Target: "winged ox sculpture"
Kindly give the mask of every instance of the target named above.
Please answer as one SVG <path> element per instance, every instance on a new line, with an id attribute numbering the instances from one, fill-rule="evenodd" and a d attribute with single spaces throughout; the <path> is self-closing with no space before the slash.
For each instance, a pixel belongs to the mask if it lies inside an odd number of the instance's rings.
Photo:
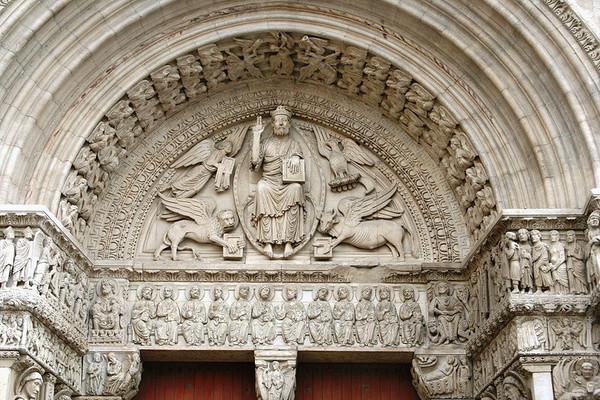
<path id="1" fill-rule="evenodd" d="M 334 239 L 328 246 L 332 249 L 340 243 L 346 243 L 361 249 L 374 249 L 386 245 L 391 251 L 393 256 L 403 261 L 407 252 L 412 253 L 410 246 L 409 233 L 401 222 L 394 219 L 402 216 L 403 211 L 388 207 L 397 189 L 396 185 L 389 188 L 361 198 L 353 197 L 346 197 L 339 201 L 337 211 L 333 210 L 324 213 L 320 216 L 319 231 L 324 234 L 331 235 Z"/>

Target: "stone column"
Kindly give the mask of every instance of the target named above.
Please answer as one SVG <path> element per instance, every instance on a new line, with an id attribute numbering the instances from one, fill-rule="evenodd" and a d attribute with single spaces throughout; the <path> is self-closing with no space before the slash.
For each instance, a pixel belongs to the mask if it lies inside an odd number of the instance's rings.
<path id="1" fill-rule="evenodd" d="M 55 391 L 56 377 L 51 374 L 47 373 L 43 375 L 44 382 L 41 389 L 41 396 L 40 396 L 42 400 L 54 400 Z"/>
<path id="2" fill-rule="evenodd" d="M 523 364 L 522 368 L 531 374 L 531 387 L 530 387 L 533 400 L 554 400 L 554 396 L 552 378 L 552 366 L 549 364 Z"/>
<path id="3" fill-rule="evenodd" d="M 258 349 L 254 351 L 255 356 L 256 376 L 256 391 L 258 400 L 277 399 L 293 400 L 296 386 L 296 368 L 297 350 L 262 349 Z"/>

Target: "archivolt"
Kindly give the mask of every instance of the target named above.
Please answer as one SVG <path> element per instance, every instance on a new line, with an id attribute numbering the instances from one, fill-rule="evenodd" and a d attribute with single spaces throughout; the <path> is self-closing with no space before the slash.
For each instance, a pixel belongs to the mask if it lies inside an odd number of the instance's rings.
<path id="1" fill-rule="evenodd" d="M 251 3 L 245 2 L 193 2 L 167 1 L 153 3 L 116 0 L 99 11 L 92 0 L 66 0 L 48 5 L 35 2 L 13 2 L 4 10 L 2 30 L 5 44 L 13 45 L 0 67 L 3 109 L 0 131 L 9 132 L 3 139 L 0 199 L 12 203 L 41 202 L 56 210 L 72 161 L 104 114 L 110 126 L 109 110 L 138 82 L 183 55 L 212 43 L 225 43 L 235 37 L 251 37 L 259 32 L 289 30 L 301 35 L 315 36 L 363 49 L 404 71 L 455 116 L 457 127 L 466 133 L 485 167 L 501 207 L 515 208 L 580 207 L 590 187 L 597 185 L 600 153 L 593 125 L 598 119 L 598 78 L 595 67 L 566 28 L 541 1 L 514 3 L 489 1 L 437 0 L 430 2 L 407 0 L 393 5 L 386 2 L 314 2 L 310 5 L 284 2 Z M 406 129 L 412 121 L 399 122 Z"/>

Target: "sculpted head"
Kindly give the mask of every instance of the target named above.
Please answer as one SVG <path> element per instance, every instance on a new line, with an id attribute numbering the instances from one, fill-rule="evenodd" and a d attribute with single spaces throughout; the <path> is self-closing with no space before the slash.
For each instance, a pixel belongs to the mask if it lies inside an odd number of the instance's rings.
<path id="1" fill-rule="evenodd" d="M 348 298 L 349 296 L 349 291 L 347 287 L 346 286 L 342 286 L 337 289 L 337 296 L 339 300 L 344 300 Z"/>
<path id="2" fill-rule="evenodd" d="M 551 230 L 553 231 L 550 231 L 550 241 L 554 242 L 558 242 L 560 237 L 559 234 L 559 232 L 555 230 Z"/>
<path id="3" fill-rule="evenodd" d="M 513 232 L 506 232 L 505 236 L 508 240 L 512 241 L 516 241 L 517 239 L 517 235 Z"/>
<path id="4" fill-rule="evenodd" d="M 100 293 L 104 296 L 114 295 L 116 291 L 111 281 L 107 279 L 102 279 L 100 282 Z"/>
<path id="5" fill-rule="evenodd" d="M 221 211 L 217 214 L 217 218 L 220 224 L 223 231 L 227 232 L 231 231 L 236 228 L 237 223 L 237 219 L 235 214 L 233 210 L 229 209 L 226 209 Z"/>
<path id="6" fill-rule="evenodd" d="M 289 134 L 291 126 L 291 118 L 292 114 L 283 106 L 278 106 L 276 110 L 271 113 L 273 120 L 273 131 L 274 135 L 279 136 L 284 136 Z"/>
<path id="7" fill-rule="evenodd" d="M 317 293 L 317 297 L 319 300 L 326 301 L 329 293 L 329 291 L 326 287 L 322 287 L 318 289 Z"/>
<path id="8" fill-rule="evenodd" d="M 271 288 L 268 286 L 262 286 L 259 290 L 259 295 L 262 300 L 269 300 L 269 299 L 271 295 Z"/>
<path id="9" fill-rule="evenodd" d="M 192 286 L 189 290 L 189 297 L 192 299 L 199 299 L 200 297 L 200 288 L 197 286 Z"/>
<path id="10" fill-rule="evenodd" d="M 22 380 L 20 386 L 20 392 L 24 397 L 26 399 L 36 399 L 39 392 L 43 381 L 42 375 L 36 371 L 30 371 Z"/>
<path id="11" fill-rule="evenodd" d="M 529 233 L 527 230 L 527 229 L 522 228 L 517 231 L 517 235 L 520 242 L 527 242 L 529 239 Z"/>
<path id="12" fill-rule="evenodd" d="M 600 225 L 600 210 L 595 210 L 589 216 L 587 221 L 588 227 L 595 228 L 599 227 Z"/>
<path id="13" fill-rule="evenodd" d="M 228 154 L 233 150 L 233 145 L 231 141 L 230 140 L 226 140 L 221 143 L 217 145 L 217 148 L 224 150 L 225 153 Z"/>
<path id="14" fill-rule="evenodd" d="M 371 300 L 372 294 L 373 291 L 371 287 L 364 287 L 361 291 L 361 295 L 362 299 L 367 300 Z"/>
<path id="15" fill-rule="evenodd" d="M 94 352 L 92 357 L 94 362 L 101 362 L 102 360 L 102 354 L 98 352 Z"/>
<path id="16" fill-rule="evenodd" d="M 567 243 L 572 243 L 576 241 L 576 235 L 574 231 L 572 230 L 571 230 L 566 233 L 566 239 Z"/>
<path id="17" fill-rule="evenodd" d="M 587 380 L 591 379 L 594 375 L 594 367 L 592 363 L 586 361 L 581 364 L 580 371 L 581 376 Z"/>
<path id="18" fill-rule="evenodd" d="M 289 301 L 294 300 L 297 298 L 298 291 L 296 287 L 292 286 L 289 286 L 284 289 L 284 294 L 285 300 Z"/>
<path id="19" fill-rule="evenodd" d="M 27 239 L 33 239 L 34 235 L 33 231 L 30 227 L 26 227 L 23 233 L 24 237 Z"/>
<path id="20" fill-rule="evenodd" d="M 222 288 L 217 286 L 218 287 L 214 287 L 213 292 L 213 296 L 215 301 L 216 300 L 223 299 L 223 292 Z"/>
<path id="21" fill-rule="evenodd" d="M 152 287 L 148 286 L 144 286 L 144 287 L 141 292 L 141 298 L 147 300 L 151 300 L 153 295 L 153 291 Z"/>
<path id="22" fill-rule="evenodd" d="M 15 234 L 14 229 L 10 226 L 6 227 L 8 228 L 3 229 L 3 234 L 4 232 L 5 239 L 13 239 L 15 238 Z"/>
<path id="23" fill-rule="evenodd" d="M 381 300 L 385 300 L 390 299 L 390 289 L 387 287 L 381 287 L 379 291 L 379 295 Z"/>
<path id="24" fill-rule="evenodd" d="M 329 210 L 331 211 L 325 211 L 318 217 L 319 221 L 318 229 L 320 233 L 326 234 L 332 229 L 335 224 L 339 222 L 339 220 L 336 216 L 336 213 L 334 209 Z"/>
<path id="25" fill-rule="evenodd" d="M 541 234 L 539 230 L 532 230 L 531 233 L 531 239 L 533 243 L 535 243 L 540 242 L 541 238 Z"/>
<path id="26" fill-rule="evenodd" d="M 245 299 L 249 299 L 248 298 L 250 292 L 250 290 L 249 286 L 245 285 L 241 285 L 238 291 L 239 295 L 239 298 Z"/>

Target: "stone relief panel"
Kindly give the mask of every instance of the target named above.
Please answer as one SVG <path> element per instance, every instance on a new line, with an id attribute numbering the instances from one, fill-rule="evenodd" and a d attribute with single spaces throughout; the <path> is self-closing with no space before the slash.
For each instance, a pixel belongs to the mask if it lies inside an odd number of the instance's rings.
<path id="1" fill-rule="evenodd" d="M 466 357 L 458 355 L 416 355 L 412 363 L 412 367 L 413 383 L 421 399 L 452 398 L 467 398 L 471 397 L 471 390 L 472 370 Z"/>
<path id="2" fill-rule="evenodd" d="M 103 278 L 96 283 L 94 292 L 92 294 L 91 306 L 89 312 L 90 331 L 89 340 L 93 343 L 122 343 L 124 340 L 124 333 L 125 323 L 124 319 L 125 305 L 125 301 L 128 290 L 128 282 L 124 282 L 120 284 L 115 279 Z"/>
<path id="3" fill-rule="evenodd" d="M 17 350 L 28 355 L 47 371 L 57 377 L 71 388 L 77 391 L 81 389 L 81 356 L 69 346 L 56 334 L 28 312 L 16 312 L 3 311 L 0 315 L 0 349 L 4 351 Z"/>
<path id="4" fill-rule="evenodd" d="M 454 285 L 444 281 L 437 282 L 428 284 L 427 293 L 430 317 L 428 325 L 428 335 L 431 342 L 440 345 L 465 343 L 471 334 L 469 298 L 469 287 L 465 285 Z"/>
<path id="5" fill-rule="evenodd" d="M 98 351 L 94 351 L 87 354 L 84 358 L 84 367 L 85 374 L 83 379 L 84 383 L 83 393 L 90 396 L 121 396 L 118 398 L 130 399 L 137 393 L 142 373 L 142 365 L 139 353 L 136 351 L 112 351 L 106 352 Z"/>
<path id="6" fill-rule="evenodd" d="M 52 327 L 70 344 L 82 352 L 86 345 L 88 313 L 90 306 L 88 277 L 81 265 L 84 260 L 79 251 L 62 235 L 54 230 L 47 220 L 39 214 L 31 212 L 22 214 L 17 217 L 10 214 L 1 215 L 0 218 L 12 223 L 1 230 L 0 239 L 0 272 L 2 276 L 0 284 L 0 309 L 7 311 L 28 311 L 45 324 Z"/>
<path id="7" fill-rule="evenodd" d="M 517 329 L 515 323 L 512 323 L 499 332 L 496 336 L 480 354 L 473 358 L 474 393 L 480 393 L 488 385 L 498 377 L 515 358 L 520 348 L 520 344 L 517 339 Z"/>
<path id="8" fill-rule="evenodd" d="M 600 396 L 600 377 L 599 373 L 600 367 L 597 357 L 584 357 L 570 357 L 561 359 L 553 370 L 553 384 L 556 398 L 560 400 L 577 399 L 592 399 Z"/>
<path id="9" fill-rule="evenodd" d="M 521 372 L 514 368 L 495 379 L 494 383 L 486 388 L 480 395 L 474 397 L 484 400 L 528 400 L 532 398 L 531 391 L 528 386 L 528 380 Z"/>
<path id="10" fill-rule="evenodd" d="M 309 347 L 321 346 L 383 348 L 415 348 L 426 346 L 424 306 L 419 301 L 419 292 L 416 287 L 407 285 L 399 287 L 391 286 L 321 285 L 305 286 L 296 284 L 280 285 L 242 283 L 237 285 L 161 284 L 142 283 L 132 293 L 136 298 L 129 300 L 130 306 L 126 313 L 128 332 L 128 342 L 145 347 L 194 346 L 228 346 L 246 348 L 276 345 L 289 345 Z"/>
<path id="11" fill-rule="evenodd" d="M 589 240 L 590 227 L 600 223 L 595 221 L 596 215 L 592 212 L 587 220 L 583 217 L 549 220 L 544 218 L 530 219 L 512 218 L 504 220 L 491 234 L 490 239 L 469 262 L 471 289 L 470 303 L 472 311 L 471 320 L 477 337 L 492 336 L 510 317 L 513 312 L 529 313 L 535 310 L 540 312 L 556 314 L 567 313 L 583 314 L 593 300 L 588 295 L 595 287 L 592 261 L 592 246 Z M 564 319 L 565 331 L 571 324 L 571 319 Z M 579 328 L 579 322 L 572 321 Z M 588 230 L 582 230 L 588 224 Z"/>
<path id="12" fill-rule="evenodd" d="M 293 400 L 295 396 L 296 382 L 296 373 L 297 351 L 293 350 L 280 350 L 266 349 L 258 349 L 254 352 L 256 371 L 256 377 L 255 381 L 258 400 Z"/>
<path id="13" fill-rule="evenodd" d="M 162 251 L 170 248 L 170 260 L 203 260 L 202 253 L 210 260 L 261 260 L 261 254 L 268 259 L 290 258 L 301 251 L 304 259 L 325 260 L 364 257 L 375 250 L 379 259 L 391 262 L 418 261 L 425 252 L 423 243 L 419 243 L 415 218 L 404 211 L 408 208 L 398 186 L 401 182 L 374 155 L 351 140 L 322 127 L 294 119 L 286 107 L 280 106 L 271 112 L 271 121 L 263 123 L 262 116 L 252 125 L 245 124 L 227 130 L 216 139 L 208 138 L 191 148 L 167 170 L 150 215 L 159 215 L 158 219 L 147 221 L 140 257 L 153 251 L 154 260 L 160 260 Z M 337 149 L 345 141 L 349 154 L 371 160 L 369 165 L 354 173 L 356 180 L 353 185 L 326 185 L 325 167 L 333 161 L 337 168 L 348 169 L 350 163 L 340 154 L 337 161 L 331 153 L 328 159 L 318 156 L 315 143 Z M 215 245 L 222 248 L 221 255 L 216 251 Z M 215 185 L 207 185 L 210 179 Z"/>
<path id="14" fill-rule="evenodd" d="M 120 111 L 100 122 L 97 129 L 108 137 L 99 143 L 114 142 L 118 150 L 110 151 L 111 157 L 100 156 L 100 148 L 95 143 L 94 134 L 82 151 L 82 162 L 73 163 L 73 174 L 65 184 L 60 210 L 62 221 L 74 230 L 84 230 L 79 234 L 83 239 L 87 233 L 96 234 L 84 228 L 90 224 L 91 210 L 104 190 L 108 176 L 118 175 L 114 168 L 125 155 L 129 158 L 151 127 L 187 104 L 204 98 L 203 92 L 214 95 L 232 85 L 259 79 L 275 79 L 333 86 L 350 97 L 381 107 L 383 114 L 403 126 L 407 134 L 423 146 L 436 163 L 440 165 L 461 207 L 463 216 L 474 238 L 494 220 L 496 212 L 495 200 L 486 172 L 461 127 L 434 95 L 400 69 L 386 61 L 363 50 L 327 39 L 279 32 L 272 32 L 253 37 L 235 39 L 205 46 L 195 54 L 186 55 L 159 69 L 137 84 L 121 102 Z M 353 139 L 341 140 L 326 133 L 319 136 L 319 153 L 331 163 L 327 169 L 333 174 L 327 181 L 332 189 L 342 191 L 361 183 L 369 185 L 359 169 L 372 167 L 374 160 L 361 152 L 362 142 Z M 130 141 L 116 139 L 115 127 L 132 116 L 135 122 L 131 125 Z M 229 173 L 223 168 L 219 176 L 225 176 Z"/>

